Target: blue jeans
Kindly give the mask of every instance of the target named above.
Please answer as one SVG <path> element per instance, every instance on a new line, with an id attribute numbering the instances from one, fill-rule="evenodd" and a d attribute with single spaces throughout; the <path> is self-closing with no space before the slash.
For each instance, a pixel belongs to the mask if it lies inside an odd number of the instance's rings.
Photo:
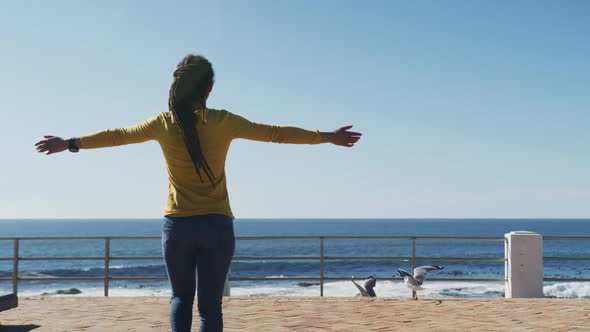
<path id="1" fill-rule="evenodd" d="M 173 332 L 183 332 L 191 330 L 194 297 L 197 290 L 198 307 L 200 318 L 200 332 L 223 331 L 222 310 L 222 297 L 226 276 L 229 269 L 235 246 L 235 241 L 233 227 L 233 220 L 228 216 L 217 214 L 204 215 L 185 217 L 165 217 L 163 223 L 162 242 L 163 252 L 166 268 L 172 291 L 170 306 L 171 327 Z M 196 280 L 195 273 L 198 273 L 198 286 Z"/>

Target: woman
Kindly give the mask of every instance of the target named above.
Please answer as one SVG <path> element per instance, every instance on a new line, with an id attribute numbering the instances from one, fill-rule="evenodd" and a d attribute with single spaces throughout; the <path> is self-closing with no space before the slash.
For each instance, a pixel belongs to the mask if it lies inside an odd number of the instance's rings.
<path id="1" fill-rule="evenodd" d="M 188 55 L 176 67 L 169 97 L 169 112 L 159 114 L 138 125 L 126 128 L 111 129 L 76 138 L 64 139 L 53 136 L 44 136 L 45 139 L 35 144 L 38 152 L 49 154 L 65 151 L 77 152 L 81 149 L 92 149 L 144 142 L 150 140 L 158 141 L 165 157 L 169 180 L 168 197 L 164 213 L 162 245 L 166 268 L 172 291 L 170 310 L 172 330 L 176 332 L 190 331 L 194 296 L 197 288 L 198 306 L 201 322 L 200 331 L 221 331 L 223 327 L 221 306 L 224 283 L 234 251 L 233 215 L 230 207 L 224 169 L 227 151 L 233 139 L 239 138 L 280 143 L 309 144 L 330 143 L 351 148 L 360 138 L 361 134 L 348 131 L 352 126 L 343 127 L 331 133 L 306 130 L 292 127 L 282 127 L 253 123 L 239 116 L 223 110 L 207 109 L 206 101 L 213 87 L 214 75 L 210 62 L 202 56 Z M 199 275 L 195 279 L 195 269 Z"/>

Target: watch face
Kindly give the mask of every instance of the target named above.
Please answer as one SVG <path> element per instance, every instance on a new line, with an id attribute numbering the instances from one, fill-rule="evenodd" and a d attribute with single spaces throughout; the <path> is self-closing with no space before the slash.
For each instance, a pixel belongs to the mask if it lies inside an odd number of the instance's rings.
<path id="1" fill-rule="evenodd" d="M 75 140 L 73 139 L 69 139 L 68 142 L 68 150 L 71 152 L 78 152 L 79 150 L 79 149 L 75 144 Z"/>

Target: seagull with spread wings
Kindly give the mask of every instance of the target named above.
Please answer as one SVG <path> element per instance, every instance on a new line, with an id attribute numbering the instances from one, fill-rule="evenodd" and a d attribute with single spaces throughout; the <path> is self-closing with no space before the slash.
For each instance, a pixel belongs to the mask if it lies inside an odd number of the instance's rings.
<path id="1" fill-rule="evenodd" d="M 352 282 L 356 287 L 359 291 L 361 296 L 364 297 L 376 297 L 376 293 L 374 292 L 374 288 L 376 285 L 376 278 L 372 275 L 365 279 L 363 286 L 359 285 L 358 283 L 353 280 L 351 280 Z"/>
<path id="2" fill-rule="evenodd" d="M 406 271 L 402 269 L 398 269 L 399 275 L 404 278 L 404 283 L 407 287 L 413 291 L 413 299 L 417 300 L 418 299 L 417 295 L 417 291 L 424 290 L 422 286 L 428 272 L 436 270 L 441 270 L 444 268 L 441 266 L 423 266 L 413 269 L 413 276 Z"/>

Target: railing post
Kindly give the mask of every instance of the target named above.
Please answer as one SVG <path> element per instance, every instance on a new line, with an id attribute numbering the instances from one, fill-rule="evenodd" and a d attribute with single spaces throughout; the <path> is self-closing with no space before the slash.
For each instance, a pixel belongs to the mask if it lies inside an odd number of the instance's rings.
<path id="1" fill-rule="evenodd" d="M 227 273 L 224 287 L 223 292 L 223 296 L 231 296 L 230 284 L 231 266 L 228 270 L 228 273 Z M 198 281 L 198 277 L 197 275 L 197 279 Z"/>
<path id="2" fill-rule="evenodd" d="M 20 239 L 17 238 L 13 239 L 13 294 L 16 295 L 18 294 L 18 285 L 19 263 L 19 240 Z"/>
<path id="3" fill-rule="evenodd" d="M 105 238 L 105 246 L 104 267 L 104 296 L 108 298 L 109 290 L 109 281 L 110 277 L 109 273 L 110 261 L 110 238 Z"/>
<path id="4" fill-rule="evenodd" d="M 414 236 L 412 239 L 412 269 L 411 273 L 413 276 L 413 272 L 416 267 L 416 239 Z M 416 296 L 416 292 L 414 291 L 412 291 L 412 298 L 415 298 Z"/>
<path id="5" fill-rule="evenodd" d="M 324 289 L 324 237 L 320 237 L 320 297 L 323 297 Z"/>

